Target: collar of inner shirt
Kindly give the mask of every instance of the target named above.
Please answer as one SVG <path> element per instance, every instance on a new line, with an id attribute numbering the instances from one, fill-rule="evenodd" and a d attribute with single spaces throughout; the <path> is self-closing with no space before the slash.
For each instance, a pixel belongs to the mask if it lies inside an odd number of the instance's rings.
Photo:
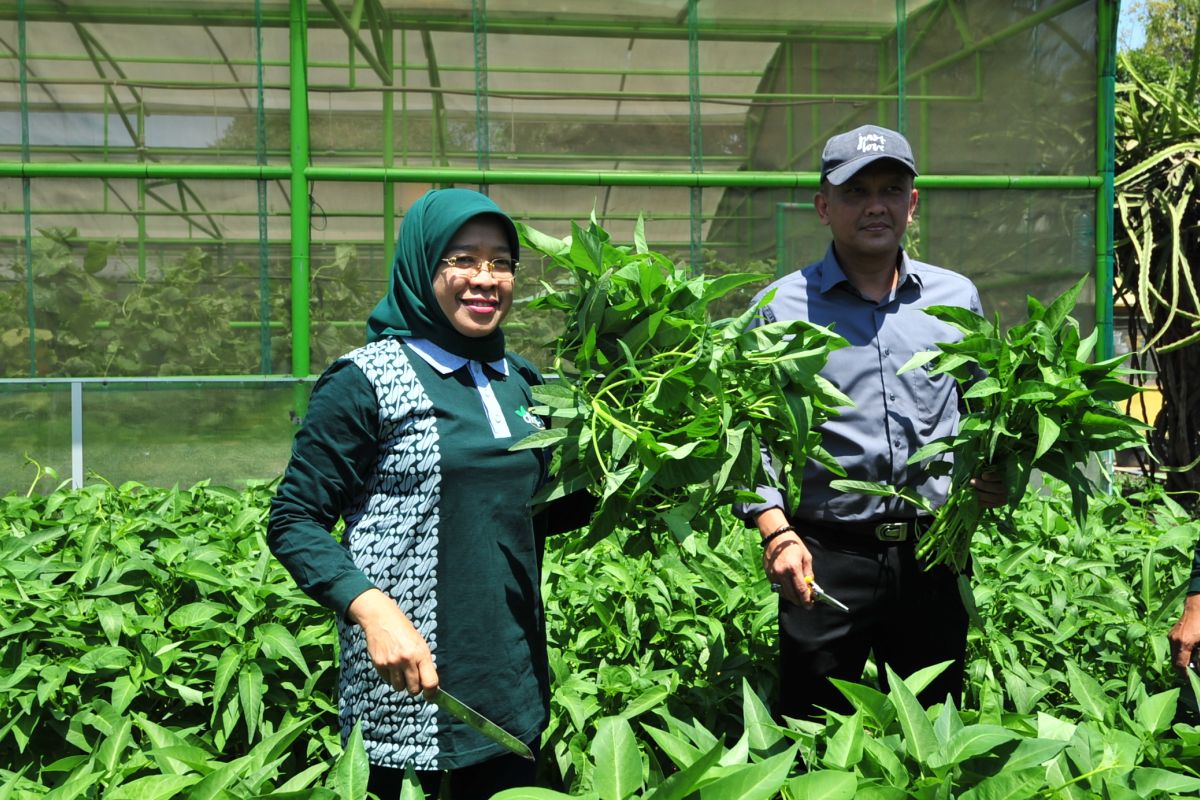
<path id="1" fill-rule="evenodd" d="M 820 292 L 824 294 L 841 285 L 852 286 L 840 264 L 832 245 L 827 252 L 820 271 Z M 910 259 L 902 247 L 899 254 L 898 275 L 895 290 L 898 291 L 910 280 L 918 286 L 923 285 L 919 270 L 914 268 L 914 262 Z"/>
<path id="2" fill-rule="evenodd" d="M 407 344 L 425 361 L 441 374 L 446 375 L 455 371 L 470 363 L 470 359 L 450 353 L 427 339 L 406 339 Z M 508 362 L 503 358 L 483 363 L 497 373 L 504 376 L 508 376 Z"/>

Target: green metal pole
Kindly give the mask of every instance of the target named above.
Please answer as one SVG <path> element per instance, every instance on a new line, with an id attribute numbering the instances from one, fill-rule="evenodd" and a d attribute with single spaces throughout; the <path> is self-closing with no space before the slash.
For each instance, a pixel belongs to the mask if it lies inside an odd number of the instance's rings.
<path id="1" fill-rule="evenodd" d="M 907 54 L 907 15 L 906 0 L 896 0 L 896 62 L 897 72 L 896 77 L 897 107 L 896 118 L 897 130 L 902 134 L 906 132 L 907 119 L 906 114 L 906 76 Z"/>
<path id="2" fill-rule="evenodd" d="M 146 275 L 146 243 L 147 239 L 146 218 L 146 181 L 144 177 L 137 181 L 137 215 L 136 219 L 138 240 L 137 246 L 138 262 L 138 273 L 140 278 L 145 279 Z M 145 104 L 139 100 L 137 108 L 137 131 L 138 161 L 145 161 L 146 156 L 145 145 Z"/>
<path id="3" fill-rule="evenodd" d="M 265 375 L 273 373 L 271 346 L 269 260 L 269 240 L 267 190 L 267 183 L 261 179 L 256 182 L 256 195 L 258 215 L 259 255 L 259 316 L 260 372 Z M 255 23 L 256 81 L 257 85 L 255 114 L 256 122 L 256 164 L 263 167 L 266 163 L 265 104 L 263 82 L 263 71 L 262 0 L 255 0 Z"/>
<path id="4" fill-rule="evenodd" d="M 310 213 L 306 171 L 310 159 L 306 64 L 307 56 L 307 15 L 306 0 L 290 0 L 290 124 L 291 264 L 292 353 L 292 375 L 298 379 L 310 375 L 310 320 L 309 316 L 310 244 Z M 297 414 L 302 417 L 307 407 L 307 394 L 298 383 L 296 400 Z"/>
<path id="5" fill-rule="evenodd" d="M 1111 357 L 1114 351 L 1113 298 L 1113 261 L 1114 255 L 1112 226 L 1111 222 L 1115 203 L 1115 115 L 1116 31 L 1120 0 L 1100 0 L 1097 6 L 1097 51 L 1098 71 L 1097 94 L 1097 171 L 1103 181 L 1096 194 L 1095 233 L 1096 262 L 1095 267 L 1095 289 L 1096 327 L 1099 332 L 1097 357 L 1103 359 Z M 1102 480 L 1101 487 L 1108 495 L 1113 492 L 1115 480 L 1115 452 L 1107 451 L 1100 454 Z"/>
<path id="6" fill-rule="evenodd" d="M 390 258 L 394 251 L 395 239 L 395 187 L 386 182 L 380 185 L 383 193 L 383 238 L 385 258 Z M 394 93 L 383 93 L 383 164 L 386 169 L 394 166 L 394 138 L 395 134 L 394 119 Z M 393 64 L 394 47 L 392 30 L 385 23 L 383 34 L 383 56 L 391 69 Z M 404 80 L 405 73 L 401 71 L 401 80 Z"/>
<path id="7" fill-rule="evenodd" d="M 472 0 L 472 26 L 474 57 L 475 102 L 476 106 L 475 115 L 476 162 L 479 169 L 484 170 L 490 168 L 490 132 L 488 102 L 487 16 L 486 0 Z M 486 192 L 487 186 L 479 187 Z"/>
<path id="8" fill-rule="evenodd" d="M 32 227 L 31 222 L 32 206 L 30 177 L 22 177 L 22 192 L 24 235 L 24 249 L 26 280 L 26 322 L 28 331 L 29 369 L 30 378 L 37 375 L 36 323 L 32 244 Z M 21 152 L 22 161 L 27 163 L 30 159 L 28 110 L 25 0 L 18 0 L 18 46 L 20 86 Z"/>
<path id="9" fill-rule="evenodd" d="M 699 27 L 698 0 L 688 0 L 689 103 L 689 142 L 691 171 L 694 175 L 703 171 L 703 163 L 699 73 Z M 702 255 L 703 208 L 701 187 L 693 186 L 690 191 L 690 263 L 693 273 L 699 274 L 703 270 Z"/>
<path id="10" fill-rule="evenodd" d="M 1116 23 L 1119 11 L 1119 0 L 1101 0 L 1098 7 L 1099 76 L 1097 91 L 1097 171 L 1103 183 L 1097 191 L 1095 223 L 1096 271 L 1096 323 L 1100 331 L 1098 355 L 1102 358 L 1112 357 L 1114 348 L 1113 309 L 1114 255 L 1113 234 L 1111 222 L 1115 200 L 1115 127 Z"/>

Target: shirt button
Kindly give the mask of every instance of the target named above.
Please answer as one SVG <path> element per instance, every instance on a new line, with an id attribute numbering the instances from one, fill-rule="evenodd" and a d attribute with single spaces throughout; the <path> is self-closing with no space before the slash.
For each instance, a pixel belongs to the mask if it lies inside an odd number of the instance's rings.
<path id="1" fill-rule="evenodd" d="M 896 398 L 893 392 L 888 394 L 888 399 L 890 402 L 894 402 Z"/>
<path id="2" fill-rule="evenodd" d="M 883 353 L 884 356 L 890 356 L 890 348 L 884 348 Z"/>

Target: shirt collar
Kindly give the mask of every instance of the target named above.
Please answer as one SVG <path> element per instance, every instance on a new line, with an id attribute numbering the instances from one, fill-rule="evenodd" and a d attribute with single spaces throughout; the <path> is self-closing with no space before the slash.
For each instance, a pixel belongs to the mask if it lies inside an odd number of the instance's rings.
<path id="1" fill-rule="evenodd" d="M 448 375 L 468 364 L 472 360 L 449 352 L 427 339 L 409 338 L 404 341 L 428 364 L 441 374 Z M 504 376 L 508 375 L 508 361 L 504 358 L 484 363 L 497 373 Z"/>
<path id="2" fill-rule="evenodd" d="M 820 293 L 825 294 L 843 282 L 849 283 L 848 279 L 838 261 L 832 243 L 827 250 L 826 254 L 820 265 Z M 899 274 L 896 286 L 898 292 L 910 279 L 918 286 L 923 285 L 918 267 L 918 262 L 912 261 L 901 246 L 900 253 Z"/>

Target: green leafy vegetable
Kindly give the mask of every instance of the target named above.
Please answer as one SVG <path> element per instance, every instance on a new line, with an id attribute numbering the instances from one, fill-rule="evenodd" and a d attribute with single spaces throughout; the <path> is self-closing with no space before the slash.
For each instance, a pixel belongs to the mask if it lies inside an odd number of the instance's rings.
<path id="1" fill-rule="evenodd" d="M 1140 390 L 1123 378 L 1133 372 L 1119 367 L 1125 356 L 1090 362 L 1098 331 L 1081 340 L 1078 321 L 1068 316 L 1086 280 L 1086 276 L 1046 307 L 1033 297 L 1028 297 L 1027 321 L 1002 333 L 998 316 L 993 323 L 961 307 L 931 306 L 926 312 L 963 332 L 962 341 L 941 344 L 939 352 L 915 355 L 901 372 L 932 362 L 932 374 L 949 373 L 961 386 L 967 411 L 955 436 L 943 438 L 918 450 L 909 460 L 914 464 L 951 452 L 954 460 L 933 460 L 926 465 L 930 473 L 952 475 L 947 503 L 936 511 L 935 521 L 919 542 L 918 552 L 929 566 L 944 562 L 960 573 L 969 559 L 971 542 L 983 513 L 970 480 L 988 472 L 1003 474 L 1010 510 L 1023 497 L 1033 468 L 1059 479 L 1070 489 L 1075 519 L 1082 524 L 1093 487 L 1081 468 L 1091 453 L 1144 446 L 1145 424 L 1116 410 L 1113 403 L 1126 400 Z M 862 491 L 868 488 L 839 481 L 840 488 Z M 931 510 L 923 499 L 907 493 L 906 498 Z"/>
<path id="2" fill-rule="evenodd" d="M 615 245 L 594 219 L 586 230 L 575 224 L 571 238 L 559 240 L 523 226 L 520 230 L 525 245 L 544 254 L 568 275 L 529 305 L 562 313 L 566 329 L 554 343 L 554 370 L 562 379 L 534 390 L 538 413 L 552 417 L 553 429 L 524 439 L 517 447 L 556 446 L 558 483 L 541 499 L 551 499 L 585 487 L 595 487 L 600 502 L 591 528 L 593 541 L 609 534 L 618 526 L 666 525 L 680 540 L 699 529 L 715 537 L 721 530 L 711 509 L 751 495 L 742 488 L 763 484 L 760 444 L 777 460 L 793 501 L 799 494 L 799 470 L 809 456 L 838 471 L 836 463 L 821 449 L 816 428 L 838 407 L 851 402 L 818 374 L 831 351 L 847 343 L 828 329 L 801 321 L 755 324 L 760 308 L 750 308 L 734 319 L 711 320 L 710 305 L 733 290 L 763 278 L 756 274 L 695 275 L 645 247 L 641 221 L 632 247 Z"/>

